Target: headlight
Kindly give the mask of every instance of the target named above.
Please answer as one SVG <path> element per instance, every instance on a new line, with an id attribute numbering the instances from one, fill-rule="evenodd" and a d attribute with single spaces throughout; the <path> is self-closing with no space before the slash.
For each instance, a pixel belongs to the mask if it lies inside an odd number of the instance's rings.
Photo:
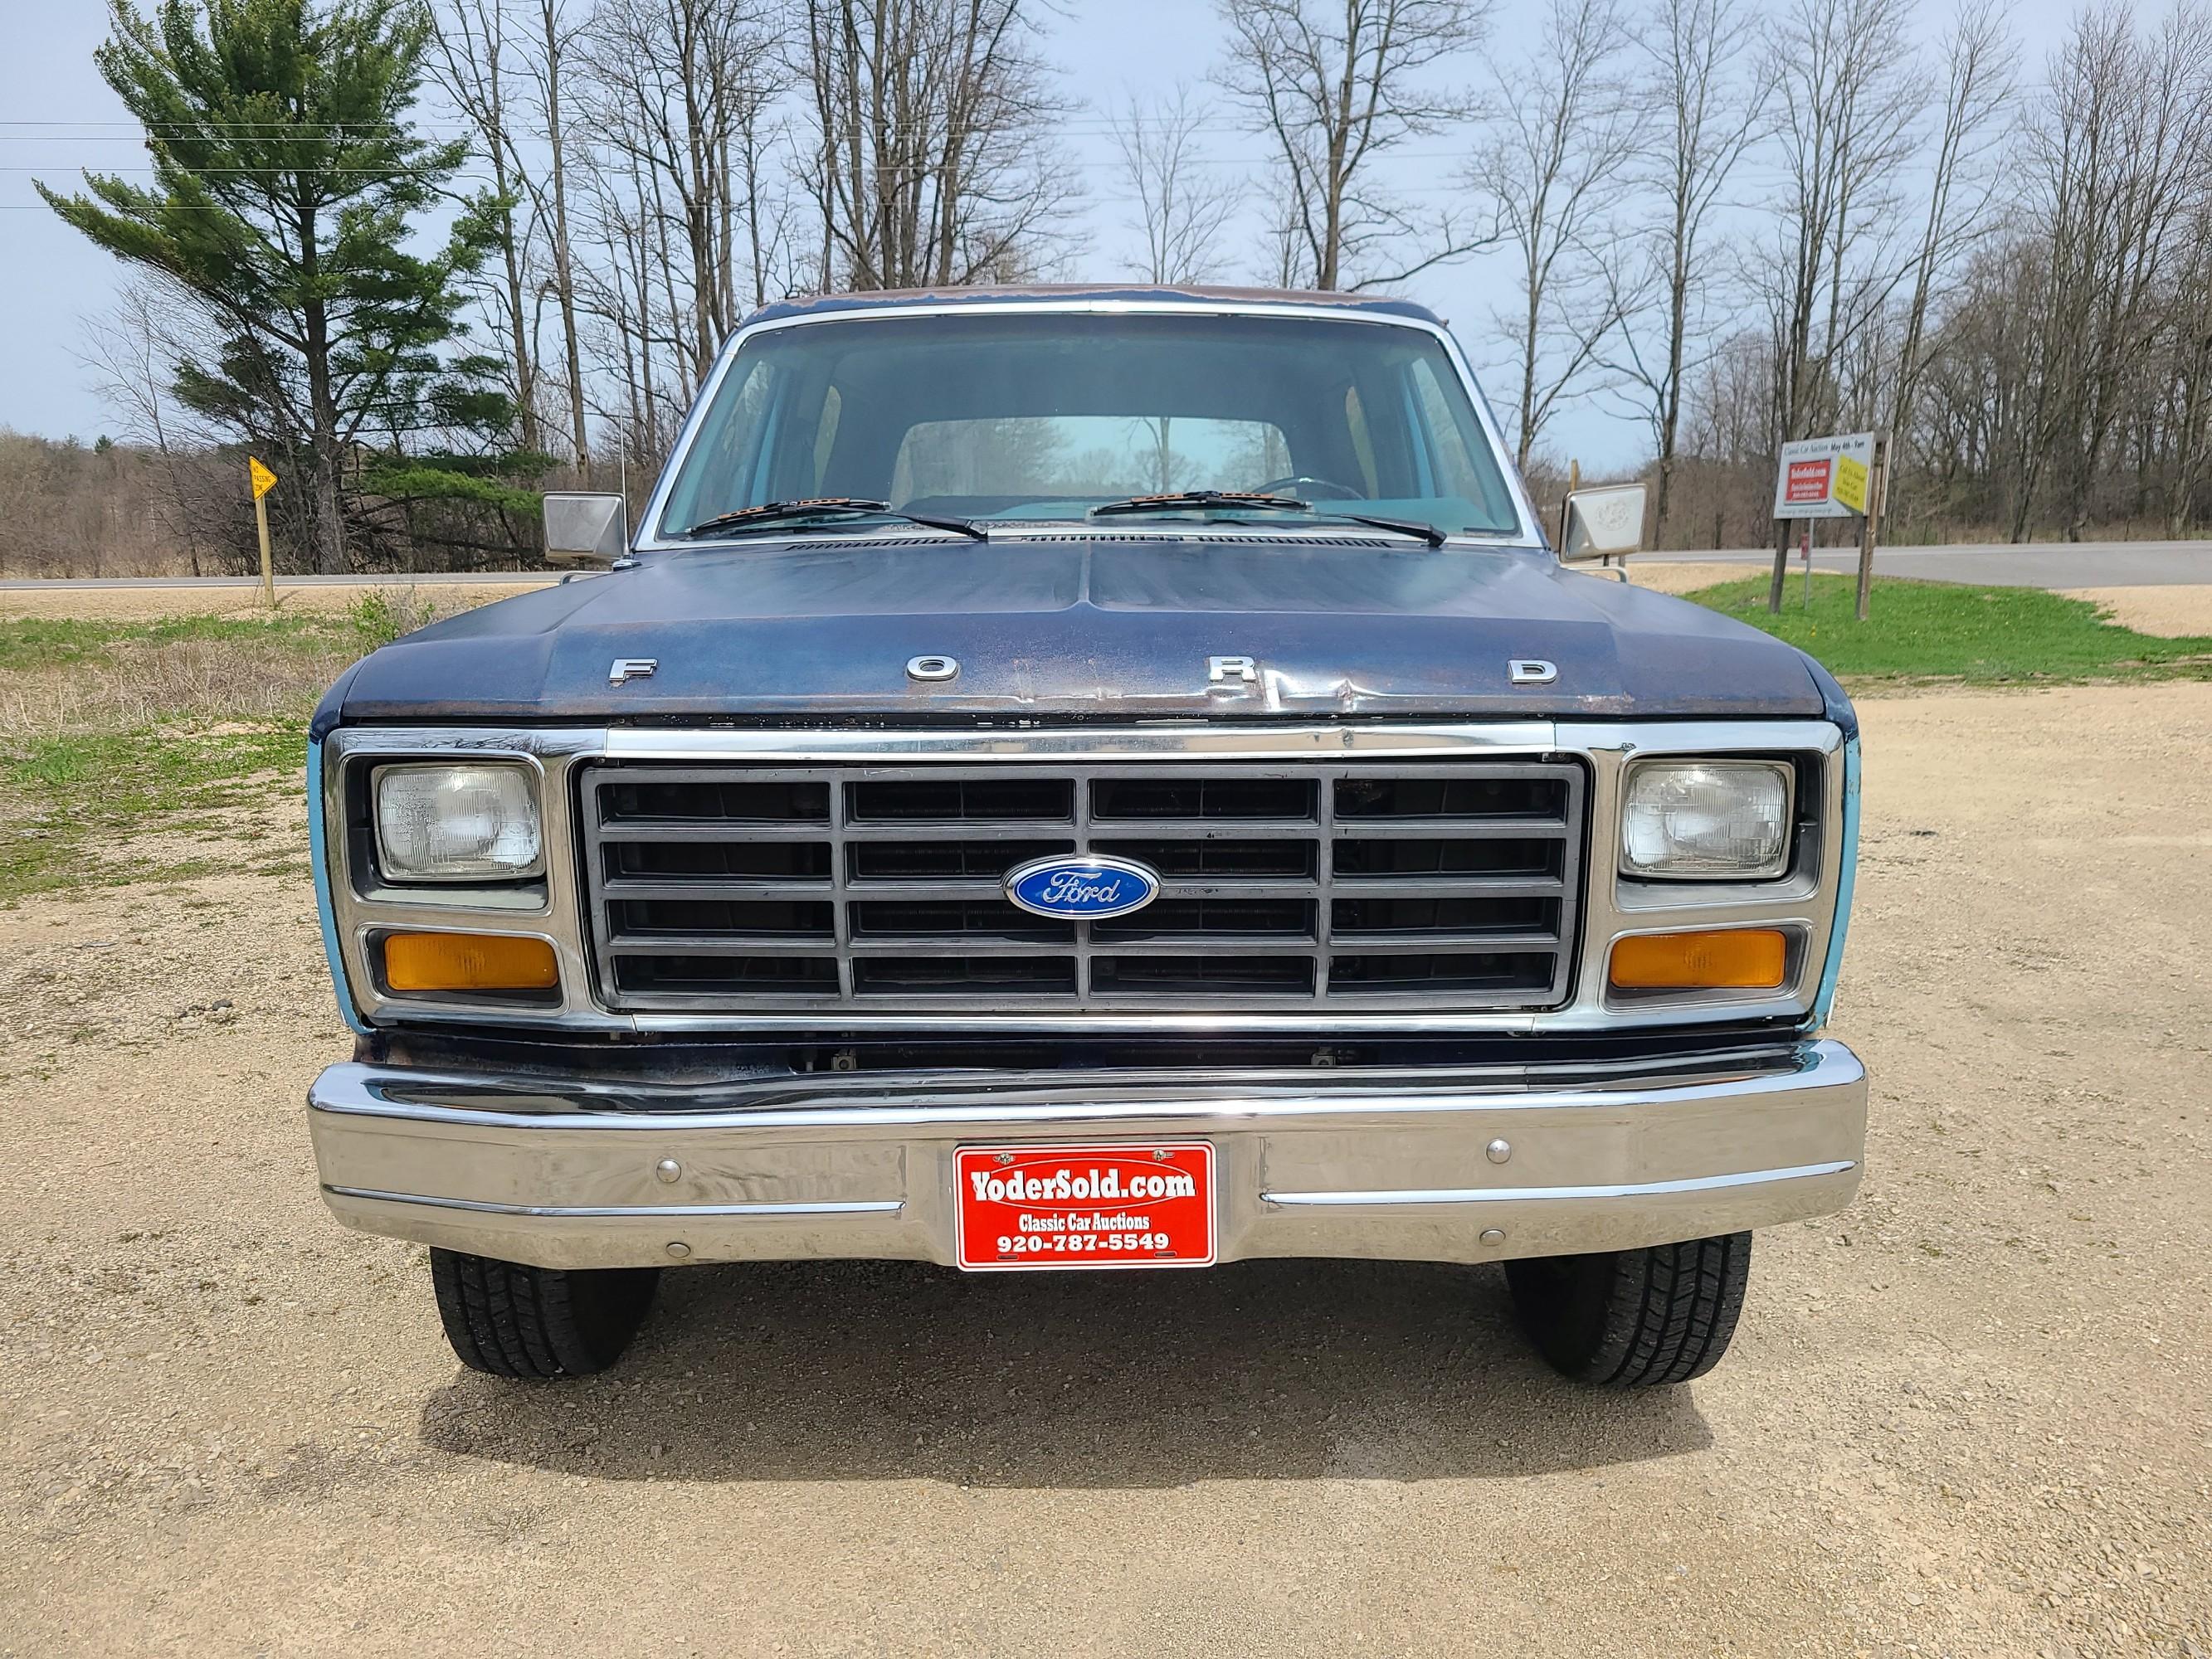
<path id="1" fill-rule="evenodd" d="M 1638 763 L 1628 772 L 1621 820 L 1621 870 L 1631 877 L 1746 880 L 1773 878 L 1784 872 L 1789 853 L 1792 769 L 1776 762 L 1701 761 Z"/>
<path id="2" fill-rule="evenodd" d="M 532 773 L 514 764 L 446 765 L 410 764 L 380 767 L 373 778 L 380 872 L 388 879 L 430 881 L 501 880 L 533 875 L 542 869 L 542 840 Z"/>

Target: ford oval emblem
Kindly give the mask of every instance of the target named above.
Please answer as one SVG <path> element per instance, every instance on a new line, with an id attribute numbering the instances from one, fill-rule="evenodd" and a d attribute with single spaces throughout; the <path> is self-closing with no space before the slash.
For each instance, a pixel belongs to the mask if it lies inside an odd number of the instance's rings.
<path id="1" fill-rule="evenodd" d="M 1154 870 L 1133 860 L 1110 857 L 1060 854 L 1027 861 L 1007 872 L 1002 889 L 1013 905 L 1036 915 L 1062 919 L 1101 919 L 1135 912 L 1158 897 L 1162 882 Z"/>

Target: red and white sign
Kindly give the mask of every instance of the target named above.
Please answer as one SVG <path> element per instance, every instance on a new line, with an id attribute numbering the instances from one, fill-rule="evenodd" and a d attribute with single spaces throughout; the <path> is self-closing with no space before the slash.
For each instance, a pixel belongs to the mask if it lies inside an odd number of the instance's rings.
<path id="1" fill-rule="evenodd" d="M 1208 1266 L 1216 1261 L 1213 1148 L 1209 1142 L 969 1146 L 955 1150 L 957 1263 L 970 1271 Z"/>
<path id="2" fill-rule="evenodd" d="M 1825 504 L 1829 497 L 1832 465 L 1832 459 L 1790 462 L 1785 471 L 1784 500 L 1785 505 Z"/>

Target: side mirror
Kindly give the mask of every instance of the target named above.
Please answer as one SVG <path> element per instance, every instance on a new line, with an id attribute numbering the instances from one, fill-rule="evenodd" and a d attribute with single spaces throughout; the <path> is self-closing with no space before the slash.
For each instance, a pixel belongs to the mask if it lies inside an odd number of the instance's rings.
<path id="1" fill-rule="evenodd" d="M 623 495 L 611 493 L 568 492 L 546 494 L 543 498 L 545 558 L 554 563 L 611 565 L 627 553 L 628 538 L 626 503 Z"/>
<path id="2" fill-rule="evenodd" d="M 1643 483 L 1575 490 L 1568 494 L 1559 556 L 1563 562 L 1573 562 L 1633 553 L 1642 549 L 1647 491 Z"/>

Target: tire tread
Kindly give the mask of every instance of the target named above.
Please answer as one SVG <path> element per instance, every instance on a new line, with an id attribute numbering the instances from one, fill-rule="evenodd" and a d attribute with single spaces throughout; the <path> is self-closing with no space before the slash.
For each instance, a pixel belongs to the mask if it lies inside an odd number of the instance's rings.
<path id="1" fill-rule="evenodd" d="M 539 1380 L 587 1374 L 605 1369 L 617 1358 L 651 1302 L 656 1273 L 653 1270 L 565 1271 L 432 1249 L 431 1277 L 442 1325 L 456 1356 L 471 1369 L 504 1378 Z"/>
<path id="2" fill-rule="evenodd" d="M 1591 1256 L 1507 1265 L 1519 1316 L 1549 1362 L 1565 1375 L 1596 1385 L 1623 1388 L 1669 1385 L 1693 1380 L 1713 1369 L 1731 1341 L 1747 1287 L 1752 1234 L 1745 1232 Z"/>

